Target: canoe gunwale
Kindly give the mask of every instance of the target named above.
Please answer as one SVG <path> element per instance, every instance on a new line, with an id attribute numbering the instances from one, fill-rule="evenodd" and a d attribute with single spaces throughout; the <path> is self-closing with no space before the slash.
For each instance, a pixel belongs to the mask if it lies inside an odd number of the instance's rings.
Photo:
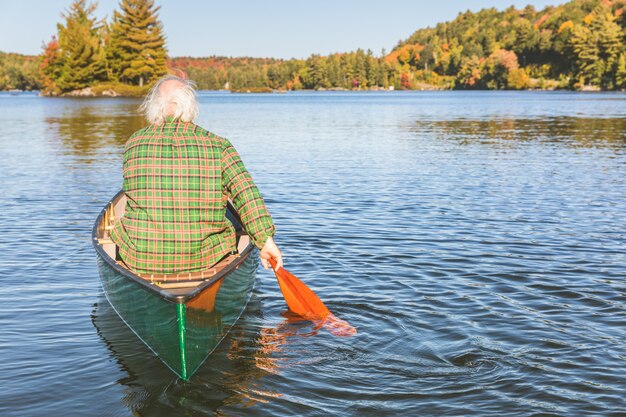
<path id="1" fill-rule="evenodd" d="M 200 284 L 194 286 L 190 286 L 189 290 L 181 294 L 179 290 L 175 293 L 159 286 L 123 267 L 107 254 L 99 240 L 99 227 L 109 207 L 117 201 L 124 195 L 124 191 L 120 190 L 105 206 L 97 217 L 92 230 L 92 243 L 98 256 L 106 262 L 108 266 L 121 275 L 152 293 L 168 301 L 180 304 L 186 303 L 197 296 L 209 287 L 226 276 L 241 265 L 250 255 L 254 248 L 251 240 L 244 249 L 238 253 L 235 259 L 211 277 L 203 280 Z M 240 217 L 229 202 L 228 210 L 241 225 Z"/>

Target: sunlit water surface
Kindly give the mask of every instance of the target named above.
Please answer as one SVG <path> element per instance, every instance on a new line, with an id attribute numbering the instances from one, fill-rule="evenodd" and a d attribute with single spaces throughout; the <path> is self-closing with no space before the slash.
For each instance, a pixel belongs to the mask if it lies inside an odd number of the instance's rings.
<path id="1" fill-rule="evenodd" d="M 310 323 L 289 323 L 282 314 L 287 310 L 272 273 L 259 270 L 254 296 L 237 325 L 191 381 L 183 384 L 124 326 L 108 304 L 101 289 L 89 233 L 97 213 L 121 186 L 121 162 L 124 140 L 143 125 L 136 101 L 123 99 L 50 99 L 28 94 L 0 94 L 0 364 L 0 415 L 33 416 L 45 415 L 142 416 L 179 415 L 259 416 L 560 415 L 623 415 L 626 410 L 626 233 L 626 96 L 622 94 L 441 92 L 433 93 L 311 93 L 260 95 L 201 93 L 201 125 L 233 141 L 261 189 L 275 220 L 287 268 L 309 284 L 335 314 L 359 328 L 355 338 L 337 338 Z"/>

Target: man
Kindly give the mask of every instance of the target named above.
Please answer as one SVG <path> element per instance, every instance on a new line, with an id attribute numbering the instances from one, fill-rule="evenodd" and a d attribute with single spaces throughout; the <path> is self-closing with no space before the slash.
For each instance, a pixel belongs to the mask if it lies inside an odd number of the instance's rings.
<path id="1" fill-rule="evenodd" d="M 123 172 L 123 189 L 128 198 L 125 215 L 116 224 L 111 234 L 112 240 L 119 246 L 119 255 L 129 268 L 140 274 L 193 272 L 207 269 L 235 250 L 235 230 L 226 217 L 226 205 L 229 197 L 239 214 L 244 227 L 255 245 L 260 249 L 261 263 L 267 270 L 269 258 L 274 258 L 282 267 L 282 256 L 272 237 L 275 231 L 271 217 L 257 188 L 235 149 L 229 141 L 203 129 L 193 123 L 199 111 L 192 82 L 173 76 L 165 76 L 152 88 L 141 107 L 150 125 L 134 133 L 125 145 Z"/>

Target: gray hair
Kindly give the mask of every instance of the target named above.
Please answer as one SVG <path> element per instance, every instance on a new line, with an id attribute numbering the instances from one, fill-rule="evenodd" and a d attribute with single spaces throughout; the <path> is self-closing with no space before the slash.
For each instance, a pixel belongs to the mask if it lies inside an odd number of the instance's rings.
<path id="1" fill-rule="evenodd" d="M 147 95 L 139 109 L 151 124 L 158 125 L 165 122 L 166 117 L 172 117 L 183 122 L 191 122 L 198 116 L 198 107 L 195 90 L 195 83 L 190 80 L 186 80 L 173 75 L 167 75 L 156 82 Z M 172 84 L 176 85 L 174 88 Z"/>

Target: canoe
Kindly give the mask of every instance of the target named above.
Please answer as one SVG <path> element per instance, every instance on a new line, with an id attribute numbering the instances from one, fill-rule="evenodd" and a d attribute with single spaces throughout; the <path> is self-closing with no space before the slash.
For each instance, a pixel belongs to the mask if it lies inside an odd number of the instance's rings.
<path id="1" fill-rule="evenodd" d="M 127 196 L 120 190 L 105 207 L 97 218 L 92 232 L 93 244 L 96 250 L 99 273 L 106 298 L 118 315 L 143 343 L 168 367 L 181 379 L 188 380 L 201 366 L 210 354 L 219 344 L 243 312 L 251 295 L 258 265 L 258 257 L 249 237 L 243 230 L 235 210 L 230 204 L 226 215 L 237 231 L 237 253 L 227 257 L 210 269 L 194 273 L 176 274 L 141 275 L 131 272 L 116 255 L 117 248 L 110 238 L 110 233 L 116 220 L 123 216 Z"/>

